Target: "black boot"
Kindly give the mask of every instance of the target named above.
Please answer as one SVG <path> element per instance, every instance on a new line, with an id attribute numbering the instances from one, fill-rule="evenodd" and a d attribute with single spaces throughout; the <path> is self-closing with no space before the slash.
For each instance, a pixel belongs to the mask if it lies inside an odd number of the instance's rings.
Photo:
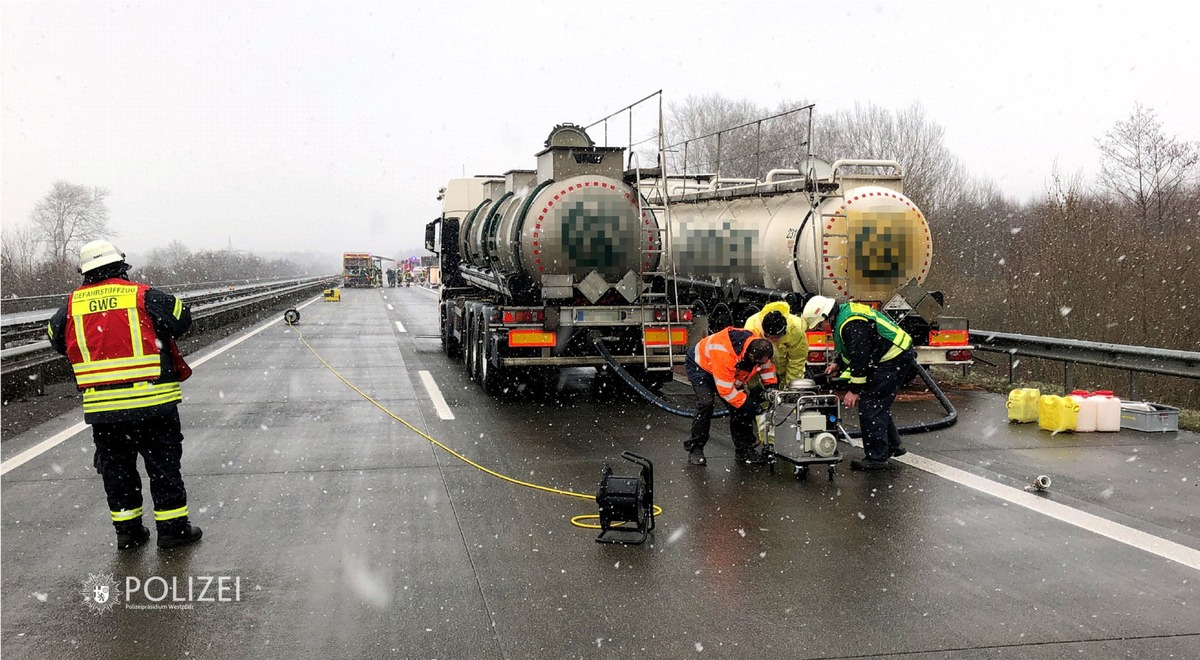
<path id="1" fill-rule="evenodd" d="M 191 525 L 185 518 L 181 521 L 171 521 L 166 524 L 160 524 L 158 528 L 158 538 L 157 545 L 163 550 L 193 543 L 200 540 L 202 536 L 202 530 L 198 527 Z"/>
<path id="2" fill-rule="evenodd" d="M 115 524 L 117 537 L 117 548 L 121 550 L 132 549 L 139 547 L 149 540 L 151 531 L 142 524 L 140 519 L 136 520 Z"/>

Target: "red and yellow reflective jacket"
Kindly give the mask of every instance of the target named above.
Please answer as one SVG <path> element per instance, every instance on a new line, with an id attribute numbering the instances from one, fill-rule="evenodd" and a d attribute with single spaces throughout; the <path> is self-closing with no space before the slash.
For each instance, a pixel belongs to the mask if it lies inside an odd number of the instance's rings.
<path id="1" fill-rule="evenodd" d="M 754 375 L 759 375 L 765 385 L 772 386 L 778 384 L 773 364 L 769 361 L 763 365 L 757 365 L 747 370 L 737 366 L 744 358 L 752 339 L 763 338 L 762 335 L 746 329 L 730 327 L 699 340 L 695 348 L 696 363 L 699 367 L 712 375 L 719 395 L 734 408 L 739 408 L 748 400 L 743 386 Z"/>
<path id="2" fill-rule="evenodd" d="M 175 296 L 117 277 L 80 286 L 50 321 L 47 332 L 53 346 L 71 362 L 78 388 L 82 391 L 85 421 L 92 423 L 140 417 L 129 412 L 157 413 L 160 406 L 173 405 L 181 400 L 180 375 L 172 354 L 174 338 L 183 334 L 191 325 L 190 313 Z"/>

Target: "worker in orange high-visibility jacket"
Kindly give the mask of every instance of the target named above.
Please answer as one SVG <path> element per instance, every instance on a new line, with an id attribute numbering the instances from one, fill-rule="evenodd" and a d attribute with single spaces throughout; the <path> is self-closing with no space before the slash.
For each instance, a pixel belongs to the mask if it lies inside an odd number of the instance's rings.
<path id="1" fill-rule="evenodd" d="M 770 389 L 778 385 L 772 361 L 774 350 L 771 343 L 759 333 L 741 328 L 728 327 L 702 339 L 688 352 L 686 360 L 687 373 L 697 400 L 690 437 L 683 445 L 689 454 L 689 463 L 695 465 L 707 465 L 704 449 L 709 439 L 716 394 L 730 407 L 730 429 L 737 461 L 751 464 L 764 462 L 763 456 L 755 450 L 754 418 L 761 410 L 761 393 L 749 394 L 746 385 L 756 374 L 760 377 L 764 386 Z"/>
<path id="2" fill-rule="evenodd" d="M 141 454 L 148 474 L 160 549 L 197 542 L 203 533 L 189 522 L 186 490 L 180 473 L 183 439 L 177 406 L 181 399 L 180 382 L 191 374 L 174 341 L 191 327 L 191 312 L 173 295 L 127 279 L 128 266 L 124 254 L 108 241 L 96 240 L 81 247 L 79 268 L 84 282 L 50 320 L 46 331 L 54 348 L 69 358 L 83 401 L 84 421 L 92 425 L 95 448 L 94 465 L 102 477 L 119 550 L 139 547 L 149 539 L 150 531 L 142 522 L 142 483 L 136 459 Z"/>

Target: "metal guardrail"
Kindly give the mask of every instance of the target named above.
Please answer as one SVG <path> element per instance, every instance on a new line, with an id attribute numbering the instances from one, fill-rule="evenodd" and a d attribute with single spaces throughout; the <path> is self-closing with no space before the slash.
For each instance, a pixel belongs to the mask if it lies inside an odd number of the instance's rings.
<path id="1" fill-rule="evenodd" d="M 290 300 L 338 283 L 341 279 L 340 275 L 315 278 L 308 278 L 249 287 L 220 294 L 224 299 L 214 301 L 212 293 L 184 298 L 192 309 L 193 325 L 191 334 L 200 333 L 226 324 L 280 301 Z M 69 374 L 69 369 L 62 368 L 66 363 L 64 358 L 52 350 L 49 341 L 43 340 L 0 350 L 1 369 L 6 389 L 27 376 L 40 394 L 48 380 L 62 374 Z M 31 324 L 44 336 L 45 321 L 39 321 Z M 197 300 L 206 301 L 196 305 Z"/>
<path id="2" fill-rule="evenodd" d="M 177 295 L 186 300 L 189 293 L 216 289 L 234 291 L 252 287 L 272 286 L 288 282 L 298 281 L 297 279 L 275 278 L 264 278 L 248 279 L 236 279 L 169 285 L 155 286 L 156 289 Z M 62 304 L 70 292 L 65 293 L 5 298 L 0 298 L 0 315 L 36 311 L 48 308 L 56 308 Z"/>
<path id="3" fill-rule="evenodd" d="M 286 280 L 275 280 L 265 283 L 253 283 L 216 289 L 210 287 L 198 288 L 208 283 L 160 288 L 175 294 L 194 311 L 219 302 L 249 299 L 258 294 L 267 293 L 294 286 L 301 286 L 317 282 L 328 283 L 340 276 L 325 276 Z M 0 337 L 7 357 L 10 347 L 38 340 L 45 332 L 45 324 L 52 316 L 56 308 L 65 303 L 68 294 L 9 299 L 14 302 L 34 301 L 41 306 L 24 312 L 6 311 L 10 319 L 5 319 Z M 21 314 L 29 320 L 12 322 L 11 317 L 13 313 Z M 36 312 L 32 316 L 27 312 Z"/>
<path id="4" fill-rule="evenodd" d="M 1074 364 L 1083 364 L 1130 372 L 1130 399 L 1137 399 L 1138 374 L 1147 373 L 1195 379 L 1200 379 L 1200 352 L 1163 349 L 1138 346 L 1042 337 L 981 330 L 970 330 L 970 339 L 976 350 L 1008 354 L 1008 383 L 1013 383 L 1016 363 L 1020 356 L 1058 361 L 1064 363 L 1064 390 L 1074 390 Z"/>

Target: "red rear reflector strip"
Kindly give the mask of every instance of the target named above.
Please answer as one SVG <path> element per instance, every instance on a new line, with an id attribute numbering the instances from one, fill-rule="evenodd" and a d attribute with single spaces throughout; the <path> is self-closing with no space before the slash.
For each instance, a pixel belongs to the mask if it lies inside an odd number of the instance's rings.
<path id="1" fill-rule="evenodd" d="M 551 347 L 556 345 L 556 333 L 533 329 L 514 329 L 509 331 L 508 336 L 508 345 L 511 347 Z"/>
<path id="2" fill-rule="evenodd" d="M 968 344 L 969 336 L 968 330 L 932 330 L 929 334 L 929 346 L 963 346 Z"/>
<path id="3" fill-rule="evenodd" d="M 649 347 L 668 346 L 668 334 L 666 328 L 647 328 L 644 332 L 644 344 Z M 672 328 L 670 334 L 670 344 L 675 345 L 687 345 L 687 331 L 683 328 Z"/>
<path id="4" fill-rule="evenodd" d="M 812 330 L 806 332 L 807 342 L 810 348 L 810 349 L 819 350 L 827 348 L 831 345 L 831 342 L 828 334 L 822 331 L 810 331 Z"/>

